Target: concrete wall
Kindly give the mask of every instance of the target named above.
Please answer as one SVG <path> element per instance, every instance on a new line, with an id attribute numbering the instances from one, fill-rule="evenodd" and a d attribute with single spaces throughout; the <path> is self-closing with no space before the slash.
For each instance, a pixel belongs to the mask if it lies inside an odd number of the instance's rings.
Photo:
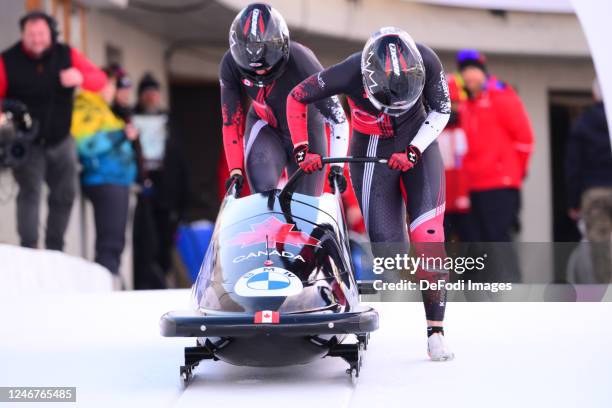
<path id="1" fill-rule="evenodd" d="M 218 70 L 220 61 L 226 49 L 204 49 L 195 48 L 193 49 L 184 49 L 175 51 L 169 61 L 168 70 L 169 77 L 170 76 L 205 79 L 212 81 L 218 81 Z"/>
<path id="2" fill-rule="evenodd" d="M 167 81 L 164 60 L 164 52 L 168 44 L 161 38 L 134 28 L 127 22 L 110 15 L 103 11 L 93 10 L 88 13 L 88 45 L 87 49 L 88 57 L 95 63 L 102 65 L 106 64 L 105 53 L 105 47 L 109 44 L 122 50 L 124 67 L 131 76 L 135 86 L 145 72 L 151 72 L 161 82 L 164 104 L 167 100 Z"/>
<path id="3" fill-rule="evenodd" d="M 17 1 L 0 1 L 0 50 L 3 50 L 18 40 L 19 36 L 18 21 L 19 17 L 25 13 L 25 7 L 23 2 Z"/>

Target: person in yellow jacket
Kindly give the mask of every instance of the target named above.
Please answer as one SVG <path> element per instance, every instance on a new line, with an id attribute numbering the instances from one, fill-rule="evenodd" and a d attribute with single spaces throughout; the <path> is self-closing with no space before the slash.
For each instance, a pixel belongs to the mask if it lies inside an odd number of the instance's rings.
<path id="1" fill-rule="evenodd" d="M 93 205 L 96 230 L 96 250 L 95 261 L 105 267 L 116 276 L 119 271 L 120 259 L 125 243 L 125 232 L 127 221 L 130 185 L 135 181 L 137 169 L 136 160 L 132 143 L 138 136 L 136 129 L 115 115 L 110 107 L 116 93 L 117 77 L 115 71 L 107 68 L 108 82 L 100 92 L 81 91 L 76 97 L 72 119 L 71 132 L 76 142 L 78 155 L 82 168 L 80 176 L 82 191 Z"/>

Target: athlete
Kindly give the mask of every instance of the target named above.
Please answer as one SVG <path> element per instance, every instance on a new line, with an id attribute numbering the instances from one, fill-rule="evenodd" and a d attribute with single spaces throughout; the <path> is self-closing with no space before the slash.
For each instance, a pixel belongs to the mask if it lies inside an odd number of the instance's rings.
<path id="1" fill-rule="evenodd" d="M 406 32 L 392 27 L 386 27 L 375 33 L 367 42 L 363 52 L 354 54 L 341 62 L 307 78 L 292 91 L 287 101 L 287 114 L 293 142 L 296 162 L 301 163 L 318 163 L 318 153 L 312 150 L 307 135 L 308 105 L 337 94 L 346 94 L 350 108 L 353 133 L 350 145 L 351 155 L 389 158 L 388 166 L 369 164 L 351 164 L 350 169 L 351 178 L 374 250 L 389 250 L 393 243 L 400 243 L 404 252 L 410 237 L 418 256 L 432 257 L 445 256 L 443 222 L 445 203 L 444 168 L 436 140 L 451 115 L 448 88 L 441 62 L 430 48 L 414 42 Z M 446 298 L 446 290 L 426 290 L 422 292 L 428 326 L 428 351 L 431 359 L 437 361 L 451 360 L 454 356 L 445 343 L 443 327 Z M 430 281 L 448 280 L 448 271 L 419 268 L 416 272 L 417 279 L 426 279 Z M 322 166 L 304 166 L 304 170 L 311 171 Z M 410 220 L 408 235 L 406 225 L 406 209 Z M 404 187 L 407 198 L 405 205 L 400 185 Z"/>
<path id="2" fill-rule="evenodd" d="M 276 188 L 284 168 L 290 176 L 298 167 L 292 159 L 293 148 L 286 117 L 286 102 L 289 92 L 304 79 L 323 69 L 313 52 L 297 42 L 290 42 L 287 26 L 282 16 L 273 8 L 265 4 L 254 3 L 240 11 L 231 26 L 229 35 L 230 49 L 225 54 L 220 65 L 220 76 L 224 147 L 230 174 L 226 187 L 235 179 L 239 188 L 243 184 L 245 167 L 248 181 L 253 192 L 260 192 Z M 308 120 L 304 131 L 311 150 L 319 155 L 327 155 L 327 140 L 324 127 L 325 121 L 330 125 L 332 157 L 345 154 L 348 144 L 348 123 L 337 97 L 331 95 L 317 101 L 308 111 Z M 305 177 L 297 191 L 311 195 L 321 194 L 323 187 L 323 178 L 321 173 Z M 339 190 L 345 188 L 346 183 L 340 166 L 334 166 L 329 175 L 338 179 Z M 244 96 L 250 97 L 252 104 L 245 116 Z"/>

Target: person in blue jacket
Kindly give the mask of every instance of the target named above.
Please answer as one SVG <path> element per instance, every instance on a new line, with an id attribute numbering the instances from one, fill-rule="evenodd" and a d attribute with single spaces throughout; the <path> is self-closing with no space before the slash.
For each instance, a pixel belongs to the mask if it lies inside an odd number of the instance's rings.
<path id="1" fill-rule="evenodd" d="M 80 178 L 83 193 L 93 204 L 96 232 L 95 261 L 108 269 L 113 275 L 118 275 L 121 255 L 125 244 L 125 232 L 127 223 L 130 187 L 136 179 L 137 167 L 132 141 L 138 137 L 137 131 L 131 124 L 127 124 L 112 111 L 111 106 L 117 87 L 118 75 L 113 69 L 107 69 L 108 81 L 105 87 L 98 93 L 82 91 L 76 97 L 72 121 L 71 132 L 76 141 L 79 160 L 82 168 Z"/>

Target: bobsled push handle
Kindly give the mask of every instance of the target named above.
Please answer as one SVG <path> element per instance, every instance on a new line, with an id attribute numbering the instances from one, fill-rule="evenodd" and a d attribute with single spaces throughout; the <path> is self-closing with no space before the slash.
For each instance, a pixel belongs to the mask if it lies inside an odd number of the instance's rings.
<path id="1" fill-rule="evenodd" d="M 226 192 L 225 197 L 230 196 L 236 198 L 238 198 L 241 190 L 238 185 L 238 180 L 234 178 L 231 182 L 229 187 L 227 191 Z"/>
<path id="2" fill-rule="evenodd" d="M 304 171 L 300 168 L 298 168 L 289 179 L 279 195 L 279 200 L 283 208 L 285 208 L 291 199 L 292 195 L 296 188 L 300 179 L 305 175 Z M 327 157 L 322 159 L 322 164 L 349 163 L 377 163 L 384 164 L 388 161 L 386 158 L 372 157 L 356 157 L 348 156 L 346 157 Z"/>

